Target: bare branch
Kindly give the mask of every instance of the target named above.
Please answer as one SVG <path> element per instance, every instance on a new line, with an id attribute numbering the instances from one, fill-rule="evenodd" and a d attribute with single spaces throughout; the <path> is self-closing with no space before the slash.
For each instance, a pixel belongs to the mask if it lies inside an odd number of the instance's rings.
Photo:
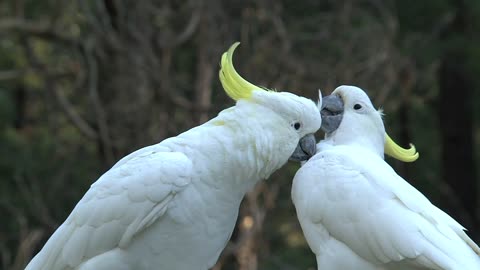
<path id="1" fill-rule="evenodd" d="M 31 47 L 28 41 L 24 39 L 24 47 L 26 56 L 32 67 L 38 72 L 44 76 L 45 80 L 45 87 L 47 91 L 53 92 L 58 101 L 60 106 L 65 112 L 67 116 L 71 121 L 79 130 L 83 134 L 89 138 L 93 139 L 97 137 L 95 130 L 81 117 L 63 94 L 57 88 L 57 84 L 54 78 L 56 77 L 48 73 L 46 66 L 42 63 L 40 61 Z"/>
<path id="2" fill-rule="evenodd" d="M 84 51 L 85 56 L 88 68 L 88 86 L 90 97 L 92 101 L 97 118 L 97 122 L 101 141 L 104 147 L 105 159 L 108 164 L 112 164 L 114 161 L 114 157 L 111 139 L 109 134 L 110 132 L 107 123 L 105 111 L 104 109 L 98 93 L 98 72 L 97 61 L 94 55 L 93 48 L 95 42 L 91 41 L 86 44 Z"/>
<path id="3" fill-rule="evenodd" d="M 55 87 L 52 89 L 59 104 L 73 124 L 77 127 L 80 132 L 90 139 L 97 139 L 98 135 L 96 131 L 80 116 L 69 101 L 63 94 L 58 87 Z"/>
<path id="4" fill-rule="evenodd" d="M 26 35 L 48 40 L 54 41 L 58 43 L 70 46 L 74 46 L 78 47 L 79 43 L 75 39 L 62 34 L 57 32 L 51 27 L 47 23 L 37 22 L 33 22 L 21 19 L 8 18 L 6 19 L 0 20 L 0 32 L 7 32 L 11 31 Z"/>
<path id="5" fill-rule="evenodd" d="M 20 78 L 24 76 L 25 72 L 24 70 L 10 70 L 8 71 L 0 71 L 0 81 L 10 80 L 14 80 Z"/>
<path id="6" fill-rule="evenodd" d="M 194 10 L 193 8 L 192 14 L 185 28 L 175 37 L 172 40 L 166 41 L 163 40 L 161 35 L 157 35 L 156 41 L 156 45 L 160 48 L 172 48 L 180 45 L 190 39 L 197 29 L 199 25 L 203 9 L 200 5 L 202 3 L 198 3 L 195 1 L 192 2 L 195 4 Z"/>

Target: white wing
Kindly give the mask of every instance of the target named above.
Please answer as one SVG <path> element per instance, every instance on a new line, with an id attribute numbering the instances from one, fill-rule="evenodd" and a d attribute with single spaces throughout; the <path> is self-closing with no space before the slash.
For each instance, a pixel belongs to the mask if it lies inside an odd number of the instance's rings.
<path id="1" fill-rule="evenodd" d="M 55 232 L 40 252 L 30 263 L 26 269 L 72 269 L 84 261 L 117 247 L 125 247 L 136 234 L 150 225 L 166 212 L 169 201 L 191 181 L 192 163 L 184 154 L 177 152 L 167 152 L 141 151 L 128 156 L 108 171 L 95 182 L 76 206 L 68 218 Z"/>
<path id="2" fill-rule="evenodd" d="M 480 269 L 479 248 L 464 232 L 460 224 L 428 201 L 423 195 L 394 172 L 392 168 L 380 157 L 358 149 L 337 146 L 318 154 L 299 170 L 294 180 L 292 196 L 307 239 L 315 237 L 316 241 L 309 240 L 310 247 L 317 253 L 322 252 L 321 241 L 326 241 L 326 237 L 332 237 L 349 247 L 353 252 L 374 265 L 382 265 L 387 269 L 397 269 L 394 267 L 425 267 L 431 269 Z M 323 237 L 315 236 L 325 230 Z"/>

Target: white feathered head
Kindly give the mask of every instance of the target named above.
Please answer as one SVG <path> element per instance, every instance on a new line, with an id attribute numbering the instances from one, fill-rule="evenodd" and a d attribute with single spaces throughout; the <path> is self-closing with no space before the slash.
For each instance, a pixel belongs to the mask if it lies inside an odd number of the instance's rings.
<path id="1" fill-rule="evenodd" d="M 358 143 L 372 147 L 382 154 L 384 153 L 392 157 L 405 162 L 412 162 L 418 159 L 419 155 L 414 146 L 410 143 L 410 148 L 406 149 L 401 147 L 395 143 L 385 131 L 382 118 L 383 114 L 382 110 L 376 110 L 366 93 L 358 87 L 344 85 L 336 88 L 330 95 L 323 98 L 323 104 L 320 108 L 322 117 L 322 128 L 326 133 L 326 137 L 338 144 Z"/>

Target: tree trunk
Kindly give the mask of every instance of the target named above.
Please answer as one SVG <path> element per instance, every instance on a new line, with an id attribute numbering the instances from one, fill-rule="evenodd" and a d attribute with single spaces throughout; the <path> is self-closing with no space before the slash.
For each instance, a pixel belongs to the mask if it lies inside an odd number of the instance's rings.
<path id="1" fill-rule="evenodd" d="M 464 46 L 457 45 L 446 50 L 443 55 L 438 73 L 439 89 L 439 119 L 441 131 L 442 161 L 442 173 L 443 179 L 450 187 L 458 201 L 458 205 L 454 207 L 452 202 L 448 201 L 447 211 L 466 227 L 471 228 L 475 226 L 477 194 L 474 160 L 473 127 L 472 118 L 473 111 L 472 96 L 473 82 L 468 73 L 468 68 L 466 63 L 467 57 Z M 451 26 L 444 34 L 445 41 L 451 40 L 460 33 L 467 34 L 467 15 L 463 2 L 454 2 L 457 9 L 456 17 Z"/>
<path id="2" fill-rule="evenodd" d="M 398 121 L 400 129 L 399 135 L 398 139 L 402 147 L 408 147 L 410 143 L 415 143 L 411 138 L 411 133 L 409 127 L 410 122 L 409 113 L 409 109 L 411 105 L 411 94 L 415 85 L 415 73 L 412 69 L 410 64 L 406 63 L 402 69 L 400 73 L 399 80 L 400 89 L 401 93 L 401 104 L 399 110 L 398 117 Z M 405 179 L 415 186 L 415 181 L 414 177 L 411 177 L 410 166 L 408 163 L 397 161 L 396 167 L 396 171 Z"/>
<path id="3" fill-rule="evenodd" d="M 15 88 L 14 92 L 15 114 L 14 123 L 14 127 L 17 129 L 21 129 L 24 127 L 26 118 L 25 115 L 26 111 L 27 97 L 26 91 L 24 85 L 20 85 Z"/>

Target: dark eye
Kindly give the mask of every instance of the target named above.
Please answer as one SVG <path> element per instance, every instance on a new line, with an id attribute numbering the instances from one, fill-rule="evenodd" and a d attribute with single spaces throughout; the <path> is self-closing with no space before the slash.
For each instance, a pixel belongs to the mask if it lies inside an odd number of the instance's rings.
<path id="1" fill-rule="evenodd" d="M 358 110 L 362 108 L 363 107 L 359 104 L 355 104 L 353 108 L 356 110 Z"/>
<path id="2" fill-rule="evenodd" d="M 301 125 L 299 122 L 295 122 L 297 123 L 294 123 L 293 127 L 297 130 L 300 129 Z"/>

